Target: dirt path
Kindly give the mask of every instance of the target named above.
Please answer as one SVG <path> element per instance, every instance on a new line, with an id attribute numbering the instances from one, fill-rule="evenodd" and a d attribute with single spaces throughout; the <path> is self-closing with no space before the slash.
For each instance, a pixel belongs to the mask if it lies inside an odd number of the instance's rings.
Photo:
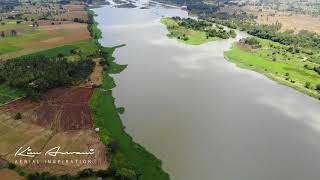
<path id="1" fill-rule="evenodd" d="M 100 58 L 97 58 L 93 60 L 96 64 L 92 73 L 90 76 L 89 81 L 83 86 L 90 87 L 94 86 L 98 86 L 102 85 L 103 77 L 102 79 L 103 70 L 103 66 L 98 62 L 100 62 Z"/>

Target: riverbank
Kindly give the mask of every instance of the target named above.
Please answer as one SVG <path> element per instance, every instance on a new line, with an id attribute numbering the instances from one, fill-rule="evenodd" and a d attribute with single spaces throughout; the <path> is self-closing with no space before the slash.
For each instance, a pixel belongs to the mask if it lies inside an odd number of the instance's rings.
<path id="1" fill-rule="evenodd" d="M 313 70 L 316 65 L 317 64 L 304 60 L 306 55 L 302 53 L 291 53 L 286 51 L 284 46 L 278 43 L 273 42 L 269 40 L 265 40 L 256 38 L 260 44 L 258 48 L 254 48 L 241 42 L 234 43 L 231 50 L 225 52 L 224 54 L 226 58 L 231 62 L 242 68 L 253 70 L 260 73 L 277 82 L 295 89 L 303 93 L 315 98 L 320 98 L 320 94 L 316 87 L 320 82 L 320 75 Z"/>
<path id="2" fill-rule="evenodd" d="M 123 178 L 147 180 L 165 180 L 169 179 L 169 175 L 162 170 L 161 163 L 162 162 L 140 145 L 134 142 L 132 137 L 128 134 L 126 132 L 120 116 L 123 112 L 125 108 L 116 107 L 115 103 L 115 99 L 112 94 L 112 89 L 117 86 L 111 74 L 121 73 L 126 67 L 126 65 L 120 65 L 115 62 L 115 59 L 112 55 L 114 51 L 122 46 L 108 48 L 106 47 L 100 47 L 100 53 L 104 60 L 103 82 L 101 87 L 95 89 L 94 94 L 91 100 L 91 108 L 95 127 L 99 129 L 99 134 L 104 144 L 108 147 L 110 156 L 110 165 L 109 170 L 117 176 Z M 96 31 L 100 31 L 95 33 L 101 35 L 101 31 L 97 28 L 97 23 L 95 22 L 92 29 Z"/>

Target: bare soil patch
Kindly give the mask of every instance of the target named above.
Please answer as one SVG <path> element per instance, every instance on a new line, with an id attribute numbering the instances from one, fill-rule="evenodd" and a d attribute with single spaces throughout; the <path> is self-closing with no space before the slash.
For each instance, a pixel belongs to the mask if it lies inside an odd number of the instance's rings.
<path id="1" fill-rule="evenodd" d="M 93 85 L 98 86 L 102 85 L 103 77 L 102 79 L 103 67 L 104 66 L 100 65 L 100 59 L 98 58 L 93 60 L 96 62 L 95 67 L 92 73 L 91 74 L 88 82 L 83 85 L 87 87 L 92 87 Z"/>
<path id="2" fill-rule="evenodd" d="M 245 6 L 241 9 L 245 12 L 247 12 L 256 16 L 257 16 L 257 22 L 260 24 L 274 24 L 278 22 L 282 24 L 282 28 L 281 29 L 282 31 L 289 30 L 293 30 L 296 32 L 298 32 L 302 30 L 306 30 L 314 32 L 320 33 L 320 18 L 318 17 L 313 17 L 308 15 L 294 14 L 287 12 L 279 12 L 274 10 L 268 9 L 264 9 L 259 7 L 249 6 Z"/>
<path id="3" fill-rule="evenodd" d="M 25 180 L 25 178 L 21 176 L 16 172 L 12 170 L 6 169 L 0 169 L 0 175 L 1 179 L 6 180 Z"/>
<path id="4" fill-rule="evenodd" d="M 75 87 L 73 88 L 59 88 L 53 89 L 44 94 L 39 102 L 35 102 L 25 99 L 18 100 L 0 107 L 0 158 L 13 163 L 18 161 L 18 165 L 25 168 L 29 172 L 42 172 L 47 171 L 56 174 L 75 174 L 80 170 L 90 168 L 95 170 L 106 169 L 108 165 L 105 145 L 100 141 L 100 137 L 93 129 L 93 123 L 91 117 L 89 106 L 89 102 L 94 89 L 81 87 Z M 64 152 L 89 152 L 91 148 L 95 151 L 93 155 L 71 155 L 65 156 L 61 155 L 56 157 L 45 156 L 45 152 L 60 145 L 60 150 Z M 35 158 L 23 157 L 24 158 L 13 156 L 20 147 L 26 148 L 31 147 L 33 151 L 43 153 Z M 16 112 L 22 112 L 22 120 L 14 120 Z M 41 163 L 35 163 L 29 162 L 20 164 L 19 160 L 36 160 Z M 45 163 L 45 161 L 50 161 L 53 163 Z"/>
<path id="5" fill-rule="evenodd" d="M 88 104 L 93 92 L 92 88 L 58 88 L 49 91 L 43 95 L 42 100 L 37 103 L 24 99 L 13 102 L 1 108 L 0 107 L 0 111 L 10 112 L 13 117 L 17 112 L 21 112 L 23 115 L 23 121 L 31 122 L 46 128 L 53 129 L 59 131 L 89 129 L 93 127 L 90 110 Z"/>
<path id="6" fill-rule="evenodd" d="M 51 25 L 41 26 L 40 29 L 47 32 L 48 36 L 48 37 L 39 40 L 35 40 L 30 42 L 24 43 L 22 43 L 18 46 L 22 48 L 48 48 L 57 46 L 74 42 L 91 39 L 90 34 L 87 29 L 87 25 L 86 24 L 76 23 L 71 23 L 67 24 L 63 24 Z"/>
<path id="7" fill-rule="evenodd" d="M 64 6 L 62 7 L 68 11 L 83 11 L 85 7 L 84 5 L 78 4 L 65 4 L 67 5 L 62 5 Z"/>

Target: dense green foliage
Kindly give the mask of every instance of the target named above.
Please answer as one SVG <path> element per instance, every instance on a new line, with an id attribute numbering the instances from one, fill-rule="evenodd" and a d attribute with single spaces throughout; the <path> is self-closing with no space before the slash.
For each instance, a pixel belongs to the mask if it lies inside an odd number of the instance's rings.
<path id="1" fill-rule="evenodd" d="M 176 17 L 172 17 L 173 20 L 179 23 L 178 24 L 178 25 L 189 29 L 197 30 L 201 31 L 199 30 L 204 30 L 211 27 L 212 25 L 213 24 L 206 21 L 193 19 L 191 18 L 184 18 Z"/>
<path id="2" fill-rule="evenodd" d="M 96 21 L 94 21 L 94 12 L 90 10 L 88 12 L 88 29 L 90 33 L 92 38 L 97 39 L 101 38 L 102 37 L 102 33 L 101 32 L 98 28 L 98 25 Z"/>
<path id="3" fill-rule="evenodd" d="M 62 86 L 69 86 L 77 83 L 82 80 L 86 79 L 92 71 L 94 66 L 94 62 L 88 59 L 84 59 L 79 61 L 73 62 L 68 62 L 64 57 L 49 58 L 42 56 L 36 56 L 28 57 L 27 56 L 19 58 L 8 61 L 0 66 L 0 82 L 5 83 L 14 88 L 22 89 L 28 92 L 28 95 L 33 96 L 52 88 Z"/>
<path id="4" fill-rule="evenodd" d="M 261 48 L 262 47 L 258 39 L 257 41 L 257 38 L 251 37 L 247 37 L 247 38 L 240 40 L 246 44 L 250 45 L 252 48 L 256 49 L 257 48 Z"/>

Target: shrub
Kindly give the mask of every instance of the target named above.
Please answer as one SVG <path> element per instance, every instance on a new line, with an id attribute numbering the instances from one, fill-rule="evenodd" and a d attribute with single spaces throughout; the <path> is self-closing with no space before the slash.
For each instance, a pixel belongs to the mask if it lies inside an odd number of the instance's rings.
<path id="1" fill-rule="evenodd" d="M 16 165 L 15 164 L 9 163 L 8 166 L 9 169 L 15 169 L 16 167 Z"/>
<path id="2" fill-rule="evenodd" d="M 22 119 L 22 113 L 21 112 L 17 112 L 15 116 L 15 119 L 18 120 Z"/>
<path id="3" fill-rule="evenodd" d="M 117 152 L 120 148 L 119 144 L 117 144 L 119 143 L 114 140 L 113 139 L 110 143 L 109 141 L 108 147 L 107 147 L 109 152 L 112 153 L 113 153 Z"/>
<path id="4" fill-rule="evenodd" d="M 92 169 L 85 169 L 81 171 L 79 171 L 77 175 L 79 176 L 77 177 L 89 177 L 94 175 L 94 173 Z"/>
<path id="5" fill-rule="evenodd" d="M 310 89 L 311 85 L 311 83 L 310 82 L 306 82 L 305 84 L 305 88 Z"/>

